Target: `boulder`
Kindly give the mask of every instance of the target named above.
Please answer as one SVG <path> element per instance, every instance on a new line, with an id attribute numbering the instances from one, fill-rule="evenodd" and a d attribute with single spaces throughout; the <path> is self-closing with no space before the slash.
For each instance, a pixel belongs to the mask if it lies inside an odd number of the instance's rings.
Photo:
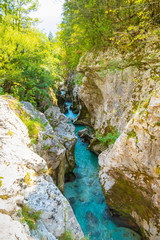
<path id="1" fill-rule="evenodd" d="M 89 145 L 87 149 L 89 150 L 97 155 L 98 155 L 103 152 L 103 151 L 107 149 L 107 146 L 106 145 L 102 145 L 100 141 L 96 138 L 93 138 Z"/>
<path id="2" fill-rule="evenodd" d="M 50 107 L 45 113 L 46 116 L 49 121 L 54 129 L 54 132 L 58 138 L 61 144 L 63 144 L 66 149 L 65 158 L 66 156 L 64 166 L 65 166 L 65 170 L 64 170 L 66 174 L 72 172 L 75 166 L 75 158 L 74 153 L 75 145 L 77 141 L 77 137 L 75 135 L 75 127 L 72 125 L 68 123 L 70 123 L 70 119 L 60 112 L 60 109 L 57 107 Z"/>
<path id="3" fill-rule="evenodd" d="M 93 135 L 92 137 L 89 133 L 89 131 L 86 127 L 85 129 L 79 131 L 78 134 L 78 135 L 82 140 L 84 142 L 90 143 L 93 139 Z"/>
<path id="4" fill-rule="evenodd" d="M 33 240 L 33 239 L 25 228 L 20 222 L 13 220 L 10 216 L 0 213 L 0 239 L 11 240 L 23 239 L 24 240 Z"/>

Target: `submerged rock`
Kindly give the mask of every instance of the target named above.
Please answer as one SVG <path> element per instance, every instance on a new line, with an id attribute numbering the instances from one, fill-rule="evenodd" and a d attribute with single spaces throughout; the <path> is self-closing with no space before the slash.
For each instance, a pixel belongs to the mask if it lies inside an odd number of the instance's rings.
<path id="1" fill-rule="evenodd" d="M 34 152 L 28 134 L 28 129 L 20 119 L 10 108 L 7 100 L 2 97 L 0 99 L 0 136 L 1 140 L 0 145 L 0 198 L 1 202 L 0 213 L 0 239 L 40 239 L 44 238 L 50 240 L 55 240 L 60 237 L 60 235 L 64 233 L 66 229 L 70 229 L 76 240 L 77 239 L 82 239 L 83 235 L 82 231 L 67 200 L 53 182 L 52 178 L 47 174 L 48 170 L 46 161 Z M 40 216 L 39 220 L 32 219 L 31 211 L 35 214 L 39 212 Z M 32 223 L 33 231 L 29 230 L 27 223 L 28 220 Z M 24 209 L 28 209 L 24 215 Z"/>
<path id="2" fill-rule="evenodd" d="M 98 139 L 96 138 L 94 138 L 90 143 L 87 149 L 96 154 L 97 155 L 98 155 L 103 152 L 103 151 L 107 149 L 107 146 L 106 145 L 102 145 Z"/>
<path id="3" fill-rule="evenodd" d="M 86 213 L 86 215 L 87 223 L 89 227 L 93 228 L 97 227 L 95 226 L 99 224 L 99 223 L 98 219 L 95 217 L 93 213 L 89 211 L 89 212 Z"/>

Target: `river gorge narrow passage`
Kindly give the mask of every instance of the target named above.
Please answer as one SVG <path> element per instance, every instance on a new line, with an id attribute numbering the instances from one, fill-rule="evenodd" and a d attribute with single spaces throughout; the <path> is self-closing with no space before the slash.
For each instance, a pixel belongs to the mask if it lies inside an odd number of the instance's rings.
<path id="1" fill-rule="evenodd" d="M 98 175 L 99 168 L 98 161 L 98 157 L 93 153 L 87 150 L 87 143 L 82 142 L 78 135 L 78 131 L 84 129 L 86 126 L 76 126 L 76 135 L 78 139 L 75 149 L 76 166 L 74 170 L 76 177 L 74 181 L 65 184 L 65 196 L 69 201 L 72 207 L 76 217 L 86 237 L 89 235 L 89 239 L 92 240 L 140 240 L 141 238 L 139 235 L 130 229 L 118 226 L 113 222 L 110 216 L 107 212 L 107 207 L 103 193 L 99 182 Z M 67 103 L 69 111 L 65 114 L 71 119 L 77 116 L 70 110 L 71 103 Z"/>

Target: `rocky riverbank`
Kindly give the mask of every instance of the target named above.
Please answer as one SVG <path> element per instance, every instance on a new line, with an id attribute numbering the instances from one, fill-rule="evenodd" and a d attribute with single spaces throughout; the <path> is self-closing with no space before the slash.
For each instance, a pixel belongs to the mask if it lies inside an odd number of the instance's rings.
<path id="1" fill-rule="evenodd" d="M 83 239 L 83 233 L 68 202 L 54 183 L 53 179 L 63 191 L 64 179 L 64 175 L 71 163 L 73 169 L 74 161 L 73 155 L 66 152 L 74 146 L 76 139 L 66 117 L 60 113 L 57 107 L 51 109 L 47 112 L 53 113 L 52 117 L 55 121 L 55 130 L 53 130 L 45 115 L 35 110 L 31 104 L 27 103 L 20 104 L 14 99 L 10 97 L 0 97 L 0 136 L 1 140 L 0 145 L 0 218 L 0 239 L 43 239 L 54 240 L 58 239 L 67 231 L 71 231 L 74 239 Z M 71 140 L 72 147 L 66 144 L 65 140 L 61 141 L 61 137 L 57 133 L 59 127 L 64 129 L 63 134 L 66 130 L 66 138 Z"/>

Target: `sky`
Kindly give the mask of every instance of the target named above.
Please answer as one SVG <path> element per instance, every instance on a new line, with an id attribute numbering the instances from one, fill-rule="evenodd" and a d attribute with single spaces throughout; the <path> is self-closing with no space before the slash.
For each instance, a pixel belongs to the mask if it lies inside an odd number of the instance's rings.
<path id="1" fill-rule="evenodd" d="M 57 25 L 61 23 L 62 15 L 61 17 L 62 11 L 62 7 L 64 0 L 39 0 L 40 5 L 38 9 L 39 10 L 31 14 L 32 17 L 38 17 L 41 22 L 35 27 L 37 27 L 48 35 L 49 31 L 50 33 L 51 31 L 54 36 L 57 31 Z"/>

